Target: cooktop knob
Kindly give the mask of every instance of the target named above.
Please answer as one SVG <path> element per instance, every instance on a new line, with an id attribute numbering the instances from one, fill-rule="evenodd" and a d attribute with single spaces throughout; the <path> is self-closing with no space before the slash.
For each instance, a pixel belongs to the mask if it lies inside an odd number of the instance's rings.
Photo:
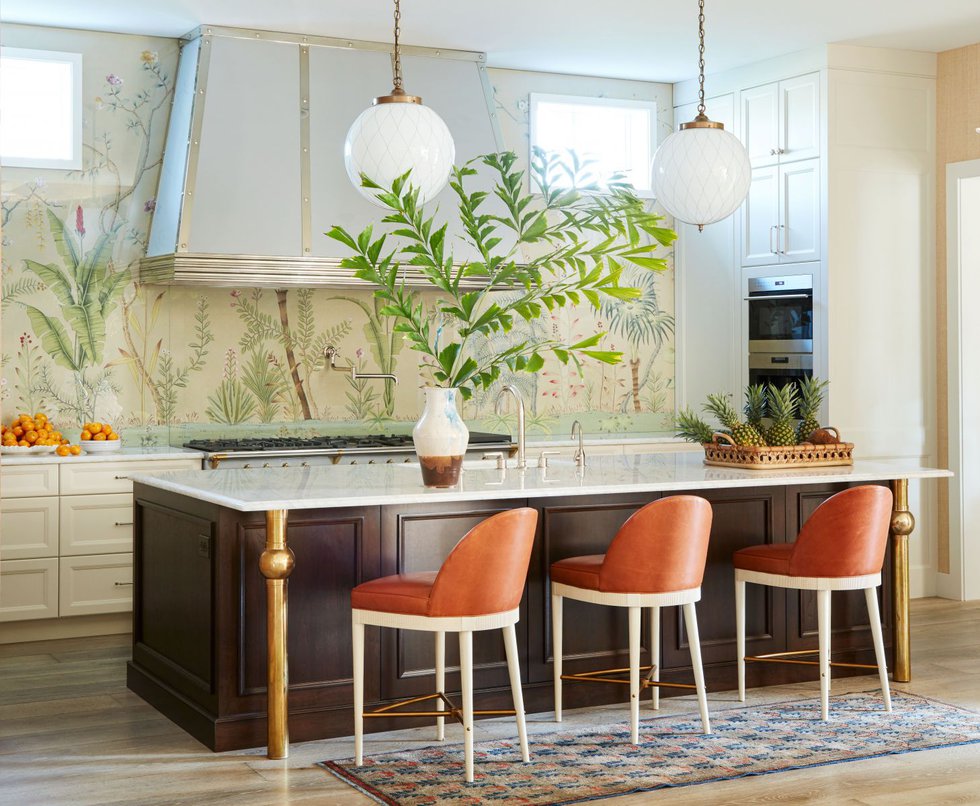
<path id="1" fill-rule="evenodd" d="M 263 468 L 268 468 L 270 467 L 270 463 L 264 463 L 263 466 Z"/>
<path id="2" fill-rule="evenodd" d="M 247 463 L 243 465 L 243 469 L 249 469 L 251 468 L 251 464 Z"/>
<path id="3" fill-rule="evenodd" d="M 288 462 L 283 462 L 281 466 L 281 467 L 286 468 L 290 467 Z"/>
<path id="4" fill-rule="evenodd" d="M 303 467 L 310 467 L 310 464 L 307 462 L 302 462 L 301 465 Z"/>
<path id="5" fill-rule="evenodd" d="M 369 460 L 368 463 L 370 465 L 376 464 L 375 460 Z"/>

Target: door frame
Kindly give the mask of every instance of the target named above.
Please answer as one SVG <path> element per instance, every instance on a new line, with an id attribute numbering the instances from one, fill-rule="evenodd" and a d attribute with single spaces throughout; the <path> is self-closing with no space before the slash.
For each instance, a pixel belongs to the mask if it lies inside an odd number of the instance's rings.
<path id="1" fill-rule="evenodd" d="M 980 454 L 968 447 L 971 441 L 976 442 L 978 425 L 972 413 L 980 404 L 980 387 L 970 379 L 980 377 L 980 355 L 964 348 L 970 343 L 970 331 L 979 332 L 964 302 L 968 295 L 980 293 L 980 278 L 974 266 L 967 265 L 971 254 L 980 254 L 980 234 L 975 227 L 960 226 L 965 207 L 980 216 L 980 159 L 946 164 L 947 291 L 948 455 L 949 468 L 955 474 L 949 481 L 949 574 L 937 573 L 937 593 L 943 597 L 961 600 L 980 599 L 980 539 L 966 541 L 966 526 L 976 527 L 970 511 L 980 509 Z"/>

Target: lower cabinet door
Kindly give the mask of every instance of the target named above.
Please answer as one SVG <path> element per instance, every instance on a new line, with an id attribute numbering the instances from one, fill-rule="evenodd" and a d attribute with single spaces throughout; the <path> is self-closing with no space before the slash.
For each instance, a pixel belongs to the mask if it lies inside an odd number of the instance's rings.
<path id="1" fill-rule="evenodd" d="M 55 496 L 12 498 L 4 499 L 0 511 L 0 560 L 12 560 L 46 558 L 58 555 L 59 535 L 59 498 Z"/>
<path id="2" fill-rule="evenodd" d="M 60 605 L 58 611 L 61 616 L 86 615 L 131 611 L 133 583 L 132 553 L 65 557 L 60 558 Z"/>
<path id="3" fill-rule="evenodd" d="M 60 556 L 120 553 L 130 553 L 132 549 L 133 521 L 133 498 L 131 493 L 61 496 L 60 501 Z"/>
<path id="4" fill-rule="evenodd" d="M 54 618 L 58 616 L 58 558 L 53 558 L 39 559 L 9 560 L 3 562 L 0 568 L 0 622 Z"/>

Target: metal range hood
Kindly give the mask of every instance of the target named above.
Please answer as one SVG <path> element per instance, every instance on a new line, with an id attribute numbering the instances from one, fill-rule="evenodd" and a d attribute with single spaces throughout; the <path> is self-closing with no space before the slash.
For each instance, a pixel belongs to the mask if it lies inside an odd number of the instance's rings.
<path id="1" fill-rule="evenodd" d="M 334 224 L 358 231 L 380 218 L 382 211 L 363 199 L 347 178 L 342 150 L 349 126 L 374 97 L 387 92 L 391 84 L 391 45 L 203 25 L 183 38 L 168 133 L 147 254 L 139 266 L 142 282 L 205 286 L 354 287 L 364 285 L 339 266 L 345 248 L 323 235 Z M 458 162 L 502 148 L 483 53 L 403 47 L 403 67 L 407 88 L 443 117 L 454 137 Z M 446 208 L 455 208 L 453 192 L 447 188 L 434 202 Z"/>

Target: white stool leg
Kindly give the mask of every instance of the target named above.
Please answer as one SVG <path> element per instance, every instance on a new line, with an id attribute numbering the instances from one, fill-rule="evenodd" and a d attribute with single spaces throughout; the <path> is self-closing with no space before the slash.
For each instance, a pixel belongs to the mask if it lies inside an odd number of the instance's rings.
<path id="1" fill-rule="evenodd" d="M 459 636 L 461 675 L 461 684 L 464 738 L 465 777 L 467 782 L 474 782 L 474 770 L 473 747 L 474 743 L 473 730 L 473 643 L 471 631 L 460 631 Z"/>
<path id="2" fill-rule="evenodd" d="M 519 657 L 515 626 L 511 624 L 503 628 L 504 643 L 516 720 L 523 762 L 530 762 L 521 679 Z"/>
<path id="3" fill-rule="evenodd" d="M 825 721 L 829 719 L 829 696 L 831 684 L 830 649 L 831 619 L 831 590 L 817 590 L 819 661 L 821 696 L 821 719 Z"/>
<path id="4" fill-rule="evenodd" d="M 686 631 L 687 631 L 698 702 L 704 734 L 710 734 L 711 732 L 701 654 L 699 634 L 696 611 L 694 603 L 683 604 Z"/>
<path id="5" fill-rule="evenodd" d="M 639 740 L 638 732 L 639 712 L 639 686 L 641 607 L 629 607 L 629 669 L 630 691 L 630 719 L 631 741 L 635 746 Z"/>
<path id="6" fill-rule="evenodd" d="M 660 607 L 652 607 L 649 614 L 650 620 L 650 644 L 651 662 L 653 667 L 651 679 L 655 682 L 660 680 Z M 653 686 L 652 701 L 654 709 L 659 709 L 659 686 Z"/>
<path id="7" fill-rule="evenodd" d="M 360 767 L 363 763 L 363 711 L 364 689 L 364 644 L 365 628 L 364 624 L 353 622 L 352 627 L 353 661 L 353 689 L 354 701 L 353 705 L 355 750 L 355 764 Z"/>
<path id="8" fill-rule="evenodd" d="M 435 634 L 435 680 L 436 690 L 440 695 L 445 695 L 445 632 L 438 630 Z M 445 717 L 437 717 L 436 726 L 436 739 L 442 741 L 445 737 Z M 444 702 L 440 696 L 436 701 L 436 710 L 444 711 Z"/>
<path id="9" fill-rule="evenodd" d="M 554 690 L 554 717 L 556 722 L 562 722 L 562 681 L 561 677 L 563 664 L 562 657 L 563 648 L 562 644 L 563 632 L 563 596 L 553 594 L 551 598 L 552 606 L 552 629 Z"/>
<path id="10" fill-rule="evenodd" d="M 737 669 L 739 698 L 740 702 L 745 702 L 745 656 L 746 652 L 745 619 L 745 581 L 740 579 L 736 575 L 735 586 L 735 607 L 737 651 Z"/>
<path id="11" fill-rule="evenodd" d="M 886 712 L 892 712 L 891 704 L 889 680 L 877 599 L 877 591 L 875 587 L 865 588 L 865 594 L 870 621 L 883 697 Z"/>

